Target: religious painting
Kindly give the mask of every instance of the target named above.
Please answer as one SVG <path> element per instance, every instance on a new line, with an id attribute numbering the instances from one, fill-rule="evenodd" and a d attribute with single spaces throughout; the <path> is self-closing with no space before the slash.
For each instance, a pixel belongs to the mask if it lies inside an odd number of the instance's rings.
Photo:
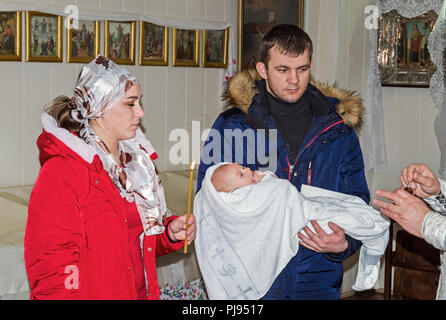
<path id="1" fill-rule="evenodd" d="M 121 21 L 105 21 L 105 56 L 116 63 L 121 64 L 131 65 L 135 64 L 135 48 L 136 26 L 136 22 L 134 21 L 127 22 Z"/>
<path id="2" fill-rule="evenodd" d="M 100 44 L 100 22 L 96 21 L 78 20 L 77 25 L 70 24 L 70 28 L 67 31 L 67 63 L 88 63 L 99 54 Z"/>
<path id="3" fill-rule="evenodd" d="M 304 4 L 304 0 L 265 0 L 261 1 L 255 0 L 239 0 L 238 17 L 238 37 L 239 41 L 238 46 L 238 71 L 242 70 L 255 68 L 255 64 L 259 61 L 259 55 L 261 40 L 266 33 L 273 27 L 279 24 L 289 23 L 297 25 L 302 28 L 303 24 Z"/>
<path id="4" fill-rule="evenodd" d="M 22 12 L 0 12 L 0 61 L 21 61 L 21 48 L 22 42 L 21 36 L 22 22 L 21 24 Z"/>
<path id="5" fill-rule="evenodd" d="M 203 67 L 218 68 L 226 68 L 227 64 L 228 50 L 228 46 L 229 28 L 223 30 L 203 30 Z"/>
<path id="6" fill-rule="evenodd" d="M 200 34 L 199 30 L 189 30 L 179 29 L 173 28 L 173 61 L 172 65 L 176 66 L 199 67 L 199 56 Z"/>
<path id="7" fill-rule="evenodd" d="M 44 13 L 27 11 L 26 14 L 26 61 L 43 62 L 62 62 L 62 30 L 63 26 L 62 21 L 62 17 L 60 16 Z"/>
<path id="8" fill-rule="evenodd" d="M 395 9 L 387 13 L 382 15 L 379 20 L 378 41 L 378 61 L 381 83 L 384 86 L 429 87 L 430 80 L 436 69 L 435 65 L 431 59 L 428 48 L 428 38 L 435 25 L 437 18 L 437 14 L 432 10 L 422 15 L 412 18 L 406 18 L 400 15 Z"/>
<path id="9" fill-rule="evenodd" d="M 140 23 L 139 62 L 140 65 L 148 65 L 167 66 L 168 64 L 169 33 L 169 29 L 170 28 L 142 21 Z"/>

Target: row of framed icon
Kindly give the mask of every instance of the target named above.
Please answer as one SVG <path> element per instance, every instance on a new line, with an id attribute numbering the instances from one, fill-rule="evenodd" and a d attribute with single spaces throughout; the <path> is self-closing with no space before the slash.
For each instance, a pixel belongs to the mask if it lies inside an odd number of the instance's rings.
<path id="1" fill-rule="evenodd" d="M 25 11 L 26 21 L 25 25 L 26 33 L 26 61 L 35 62 L 63 62 L 63 43 L 62 33 L 64 28 L 63 17 L 41 12 Z M 100 52 L 100 35 L 101 21 L 71 20 L 65 28 L 67 32 L 67 55 L 66 62 L 71 63 L 88 63 Z M 105 37 L 104 55 L 118 64 L 134 65 L 136 61 L 135 55 L 136 49 L 136 21 L 118 21 L 104 20 L 105 29 L 104 33 Z M 143 21 L 139 21 L 139 65 L 167 66 L 169 62 L 169 28 Z M 0 61 L 22 61 L 22 12 L 0 12 Z M 172 66 L 199 67 L 200 53 L 200 31 L 172 28 Z M 227 68 L 229 28 L 222 30 L 203 30 L 202 45 L 202 67 Z"/>

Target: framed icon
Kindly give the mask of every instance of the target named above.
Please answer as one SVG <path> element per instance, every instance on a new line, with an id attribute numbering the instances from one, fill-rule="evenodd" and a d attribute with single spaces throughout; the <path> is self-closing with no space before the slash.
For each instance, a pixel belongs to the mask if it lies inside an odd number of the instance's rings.
<path id="1" fill-rule="evenodd" d="M 228 50 L 229 28 L 223 30 L 203 30 L 203 67 L 214 68 L 226 68 L 227 64 Z"/>
<path id="2" fill-rule="evenodd" d="M 100 50 L 100 21 L 96 21 L 78 20 L 77 28 L 73 28 L 73 24 L 70 24 L 71 28 L 67 29 L 67 63 L 88 63 L 98 55 Z"/>
<path id="3" fill-rule="evenodd" d="M 21 61 L 22 59 L 22 13 L 19 11 L 15 12 L 0 12 L 0 61 Z"/>
<path id="4" fill-rule="evenodd" d="M 105 57 L 110 59 L 119 64 L 134 65 L 135 63 L 135 49 L 136 27 L 136 22 L 134 21 L 127 22 L 123 21 L 107 21 L 105 23 Z"/>
<path id="5" fill-rule="evenodd" d="M 429 87 L 431 78 L 436 69 L 427 47 L 429 34 L 434 28 L 438 15 L 432 10 L 419 16 L 411 18 L 407 18 L 400 15 L 395 9 L 383 15 L 379 18 L 378 40 L 378 54 L 377 59 L 379 68 L 380 78 L 382 86 L 421 87 Z"/>
<path id="6" fill-rule="evenodd" d="M 199 67 L 199 54 L 200 38 L 200 34 L 199 30 L 191 30 L 179 29 L 173 28 L 173 66 L 178 66 Z"/>
<path id="7" fill-rule="evenodd" d="M 140 23 L 139 59 L 139 65 L 145 65 L 168 66 L 169 39 L 169 29 L 170 28 L 142 21 Z"/>
<path id="8" fill-rule="evenodd" d="M 39 62 L 62 62 L 63 58 L 62 47 L 62 31 L 63 25 L 61 16 L 38 12 L 28 11 L 26 14 L 26 61 Z"/>

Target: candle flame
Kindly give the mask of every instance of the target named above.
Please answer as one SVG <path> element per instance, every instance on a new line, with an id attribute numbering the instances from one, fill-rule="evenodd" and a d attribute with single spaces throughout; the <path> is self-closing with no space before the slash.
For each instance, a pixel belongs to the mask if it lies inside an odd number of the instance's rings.
<path id="1" fill-rule="evenodd" d="M 193 160 L 191 164 L 190 170 L 193 170 L 195 165 L 195 160 Z"/>

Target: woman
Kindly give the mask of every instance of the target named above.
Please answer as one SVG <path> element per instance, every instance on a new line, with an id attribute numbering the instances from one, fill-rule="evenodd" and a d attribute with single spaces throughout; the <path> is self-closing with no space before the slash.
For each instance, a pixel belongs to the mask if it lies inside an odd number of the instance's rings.
<path id="1" fill-rule="evenodd" d="M 156 275 L 155 257 L 177 250 L 183 246 L 186 232 L 186 216 L 166 218 L 166 209 L 163 188 L 152 162 L 157 156 L 149 142 L 137 126 L 144 115 L 141 105 L 141 90 L 137 81 L 128 71 L 99 55 L 82 70 L 76 85 L 73 98 L 58 96 L 42 116 L 43 132 L 36 141 L 40 152 L 39 159 L 42 167 L 31 195 L 25 237 L 25 261 L 31 289 L 31 299 L 159 299 L 159 291 Z M 187 235 L 189 243 L 194 240 L 196 232 L 195 216 L 190 215 Z"/>

